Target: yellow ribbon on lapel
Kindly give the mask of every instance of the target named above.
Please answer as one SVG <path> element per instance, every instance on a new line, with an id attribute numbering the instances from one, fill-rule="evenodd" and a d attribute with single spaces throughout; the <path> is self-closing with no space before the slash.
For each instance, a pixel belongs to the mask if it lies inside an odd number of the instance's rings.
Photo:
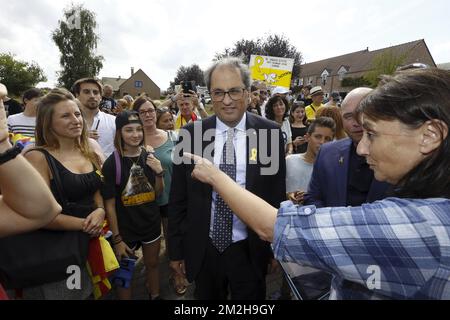
<path id="1" fill-rule="evenodd" d="M 258 152 L 256 148 L 254 148 L 251 150 L 251 154 L 250 161 L 255 161 L 256 163 L 257 159 L 257 156 Z"/>

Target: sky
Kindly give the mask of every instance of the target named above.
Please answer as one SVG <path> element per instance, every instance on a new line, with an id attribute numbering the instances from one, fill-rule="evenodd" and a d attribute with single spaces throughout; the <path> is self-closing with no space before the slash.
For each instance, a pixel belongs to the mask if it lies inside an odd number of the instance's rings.
<path id="1" fill-rule="evenodd" d="M 179 67 L 197 64 L 204 70 L 210 65 L 216 53 L 221 52 L 241 39 L 255 39 L 272 34 L 284 35 L 302 54 L 304 64 L 365 49 L 374 50 L 421 39 L 425 39 L 436 64 L 450 62 L 450 0 L 347 0 L 343 1 L 319 0 L 309 1 L 297 0 L 257 1 L 235 0 L 220 1 L 212 0 L 92 0 L 88 1 L 76 0 L 0 0 L 0 53 L 14 53 L 17 59 L 37 63 L 43 70 L 49 81 L 38 86 L 56 86 L 60 54 L 51 37 L 52 31 L 56 29 L 65 9 L 72 3 L 81 4 L 96 14 L 98 26 L 96 31 L 100 38 L 97 53 L 105 58 L 99 77 L 129 77 L 132 66 L 136 70 L 141 69 L 164 91 L 175 77 Z"/>

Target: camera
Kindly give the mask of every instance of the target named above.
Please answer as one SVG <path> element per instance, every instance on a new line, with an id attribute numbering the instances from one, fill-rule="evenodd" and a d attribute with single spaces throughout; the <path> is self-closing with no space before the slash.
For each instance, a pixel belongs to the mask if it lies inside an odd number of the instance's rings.
<path id="1" fill-rule="evenodd" d="M 182 84 L 183 93 L 187 94 L 191 94 L 190 90 L 196 92 L 196 88 L 195 81 L 183 81 Z"/>

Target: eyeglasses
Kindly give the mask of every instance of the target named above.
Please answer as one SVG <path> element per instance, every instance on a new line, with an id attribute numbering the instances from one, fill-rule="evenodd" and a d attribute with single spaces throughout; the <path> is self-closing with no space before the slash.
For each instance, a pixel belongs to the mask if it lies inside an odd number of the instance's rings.
<path id="1" fill-rule="evenodd" d="M 142 116 L 144 116 L 146 114 L 152 114 L 156 112 L 155 109 L 151 109 L 147 110 L 143 110 L 139 111 L 139 115 Z"/>
<path id="2" fill-rule="evenodd" d="M 245 89 L 241 88 L 233 88 L 228 91 L 216 90 L 215 90 L 211 92 L 211 97 L 214 102 L 222 102 L 224 99 L 226 94 L 228 94 L 232 100 L 236 101 L 242 99 L 244 94 Z"/>

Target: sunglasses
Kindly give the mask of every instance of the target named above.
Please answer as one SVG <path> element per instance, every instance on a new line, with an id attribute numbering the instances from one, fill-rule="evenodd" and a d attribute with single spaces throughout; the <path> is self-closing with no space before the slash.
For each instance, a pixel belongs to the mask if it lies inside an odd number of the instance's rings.
<path id="1" fill-rule="evenodd" d="M 170 109 L 168 107 L 165 107 L 161 108 L 157 108 L 157 112 L 159 113 L 163 113 L 170 112 Z"/>

